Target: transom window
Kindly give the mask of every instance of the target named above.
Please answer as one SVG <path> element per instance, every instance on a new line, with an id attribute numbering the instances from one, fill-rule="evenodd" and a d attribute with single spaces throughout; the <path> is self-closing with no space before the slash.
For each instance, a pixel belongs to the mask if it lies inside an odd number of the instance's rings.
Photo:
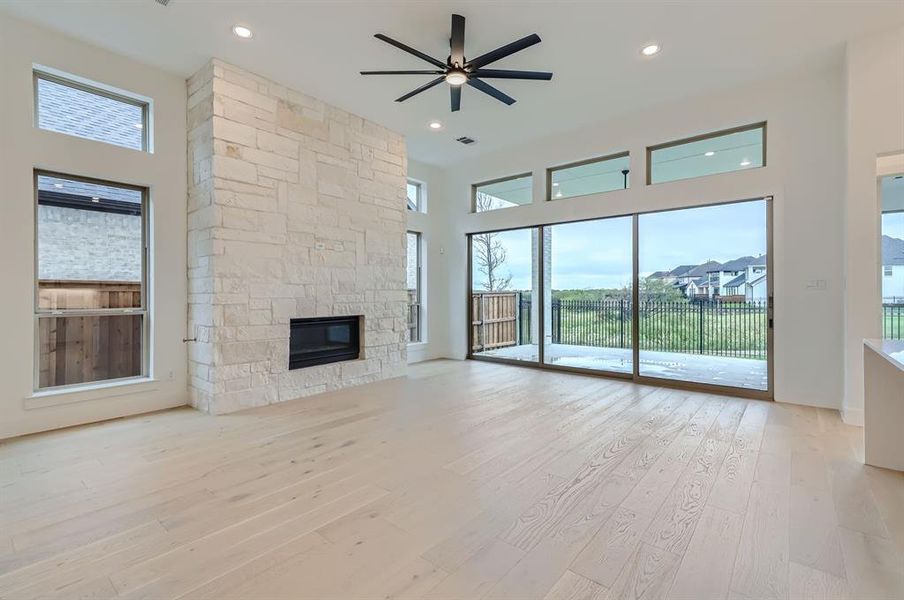
<path id="1" fill-rule="evenodd" d="M 657 145 L 648 148 L 647 174 L 647 184 L 654 184 L 716 174 L 762 167 L 766 165 L 765 144 L 766 123 L 756 124 Z"/>
<path id="2" fill-rule="evenodd" d="M 148 150 L 148 103 L 106 90 L 101 84 L 84 83 L 37 70 L 34 73 L 36 101 L 36 126 L 42 129 L 107 143 L 136 150 Z"/>
<path id="3" fill-rule="evenodd" d="M 423 184 L 419 182 L 408 180 L 407 185 L 407 210 L 415 212 L 423 212 Z"/>
<path id="4" fill-rule="evenodd" d="M 148 323 L 146 279 L 146 235 L 147 193 L 145 189 L 126 185 L 46 172 L 36 172 L 36 301 L 37 367 L 35 387 L 40 389 L 146 376 L 147 370 L 146 334 Z"/>
<path id="5" fill-rule="evenodd" d="M 548 169 L 548 199 L 552 200 L 576 197 L 623 189 L 627 189 L 629 185 L 629 154 L 625 152 L 619 154 L 582 161 Z"/>
<path id="6" fill-rule="evenodd" d="M 472 194 L 473 212 L 482 212 L 530 204 L 532 200 L 532 174 L 528 173 L 486 182 L 472 186 Z"/>

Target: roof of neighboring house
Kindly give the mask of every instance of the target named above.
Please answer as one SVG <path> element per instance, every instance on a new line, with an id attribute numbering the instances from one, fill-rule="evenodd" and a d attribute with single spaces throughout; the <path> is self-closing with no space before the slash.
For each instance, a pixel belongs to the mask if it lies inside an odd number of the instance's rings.
<path id="1" fill-rule="evenodd" d="M 647 276 L 647 279 L 660 279 L 665 277 L 669 275 L 669 272 L 665 271 L 656 271 Z"/>
<path id="2" fill-rule="evenodd" d="M 714 260 L 710 260 L 689 270 L 686 274 L 686 276 L 698 277 L 703 276 L 712 271 L 719 271 L 722 264 Z"/>
<path id="3" fill-rule="evenodd" d="M 766 279 L 766 273 L 764 273 L 756 277 L 751 281 L 748 283 L 752 286 L 757 284 L 762 281 Z"/>
<path id="4" fill-rule="evenodd" d="M 727 262 L 714 269 L 710 271 L 724 271 L 731 272 L 743 270 L 750 266 L 765 266 L 765 256 L 757 256 L 759 257 L 749 256 L 742 257 Z"/>
<path id="5" fill-rule="evenodd" d="M 688 272 L 696 267 L 696 265 L 681 265 L 676 267 L 667 273 L 669 276 L 678 277 L 686 276 Z"/>
<path id="6" fill-rule="evenodd" d="M 724 287 L 728 288 L 731 287 L 737 287 L 743 285 L 746 281 L 746 270 L 745 272 L 726 283 Z"/>
<path id="7" fill-rule="evenodd" d="M 885 235 L 882 235 L 882 262 L 883 266 L 888 265 L 904 265 L 904 240 Z"/>

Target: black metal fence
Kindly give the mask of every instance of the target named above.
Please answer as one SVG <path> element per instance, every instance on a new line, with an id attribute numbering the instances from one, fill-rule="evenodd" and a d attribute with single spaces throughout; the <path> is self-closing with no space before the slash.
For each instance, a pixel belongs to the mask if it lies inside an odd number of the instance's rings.
<path id="1" fill-rule="evenodd" d="M 639 305 L 639 346 L 641 350 L 708 355 L 765 360 L 767 355 L 768 310 L 766 301 L 739 302 L 642 300 Z M 628 349 L 632 347 L 632 303 L 629 299 L 595 300 L 572 300 L 552 299 L 550 321 L 552 343 L 585 346 Z M 519 343 L 530 343 L 531 296 L 521 293 L 519 301 Z M 904 311 L 902 311 L 901 332 L 904 335 Z"/>
<path id="2" fill-rule="evenodd" d="M 884 302 L 882 308 L 882 330 L 884 339 L 890 339 L 899 340 L 904 339 L 904 303 L 900 303 L 896 301 L 892 303 Z"/>

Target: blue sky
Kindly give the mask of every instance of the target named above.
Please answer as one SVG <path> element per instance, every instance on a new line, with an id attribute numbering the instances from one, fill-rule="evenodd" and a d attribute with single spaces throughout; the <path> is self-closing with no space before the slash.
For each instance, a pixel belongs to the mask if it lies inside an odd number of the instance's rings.
<path id="1" fill-rule="evenodd" d="M 766 250 L 766 201 L 753 201 L 734 204 L 648 214 L 639 216 L 640 262 L 639 269 L 642 276 L 658 270 L 669 270 L 681 264 L 699 264 L 711 259 L 722 262 L 743 256 L 764 254 Z M 622 287 L 631 281 L 631 217 L 618 218 L 552 226 L 552 289 L 577 289 Z M 531 233 L 527 230 L 500 232 L 497 237 L 506 248 L 508 257 L 501 271 L 512 274 L 512 289 L 531 289 Z M 475 289 L 481 289 L 482 275 L 474 268 Z"/>

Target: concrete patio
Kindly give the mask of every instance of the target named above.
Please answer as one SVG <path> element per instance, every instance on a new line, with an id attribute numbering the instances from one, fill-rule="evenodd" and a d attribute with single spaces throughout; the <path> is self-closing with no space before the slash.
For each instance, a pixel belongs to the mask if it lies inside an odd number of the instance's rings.
<path id="1" fill-rule="evenodd" d="M 640 374 L 646 376 L 760 390 L 766 390 L 768 386 L 767 362 L 763 360 L 724 357 L 667 352 L 640 351 Z M 632 353 L 630 349 L 593 347 L 559 344 L 551 344 L 546 347 L 545 356 L 547 364 L 613 372 L 632 373 Z M 482 356 L 537 362 L 539 354 L 537 345 L 525 344 L 478 353 Z"/>

